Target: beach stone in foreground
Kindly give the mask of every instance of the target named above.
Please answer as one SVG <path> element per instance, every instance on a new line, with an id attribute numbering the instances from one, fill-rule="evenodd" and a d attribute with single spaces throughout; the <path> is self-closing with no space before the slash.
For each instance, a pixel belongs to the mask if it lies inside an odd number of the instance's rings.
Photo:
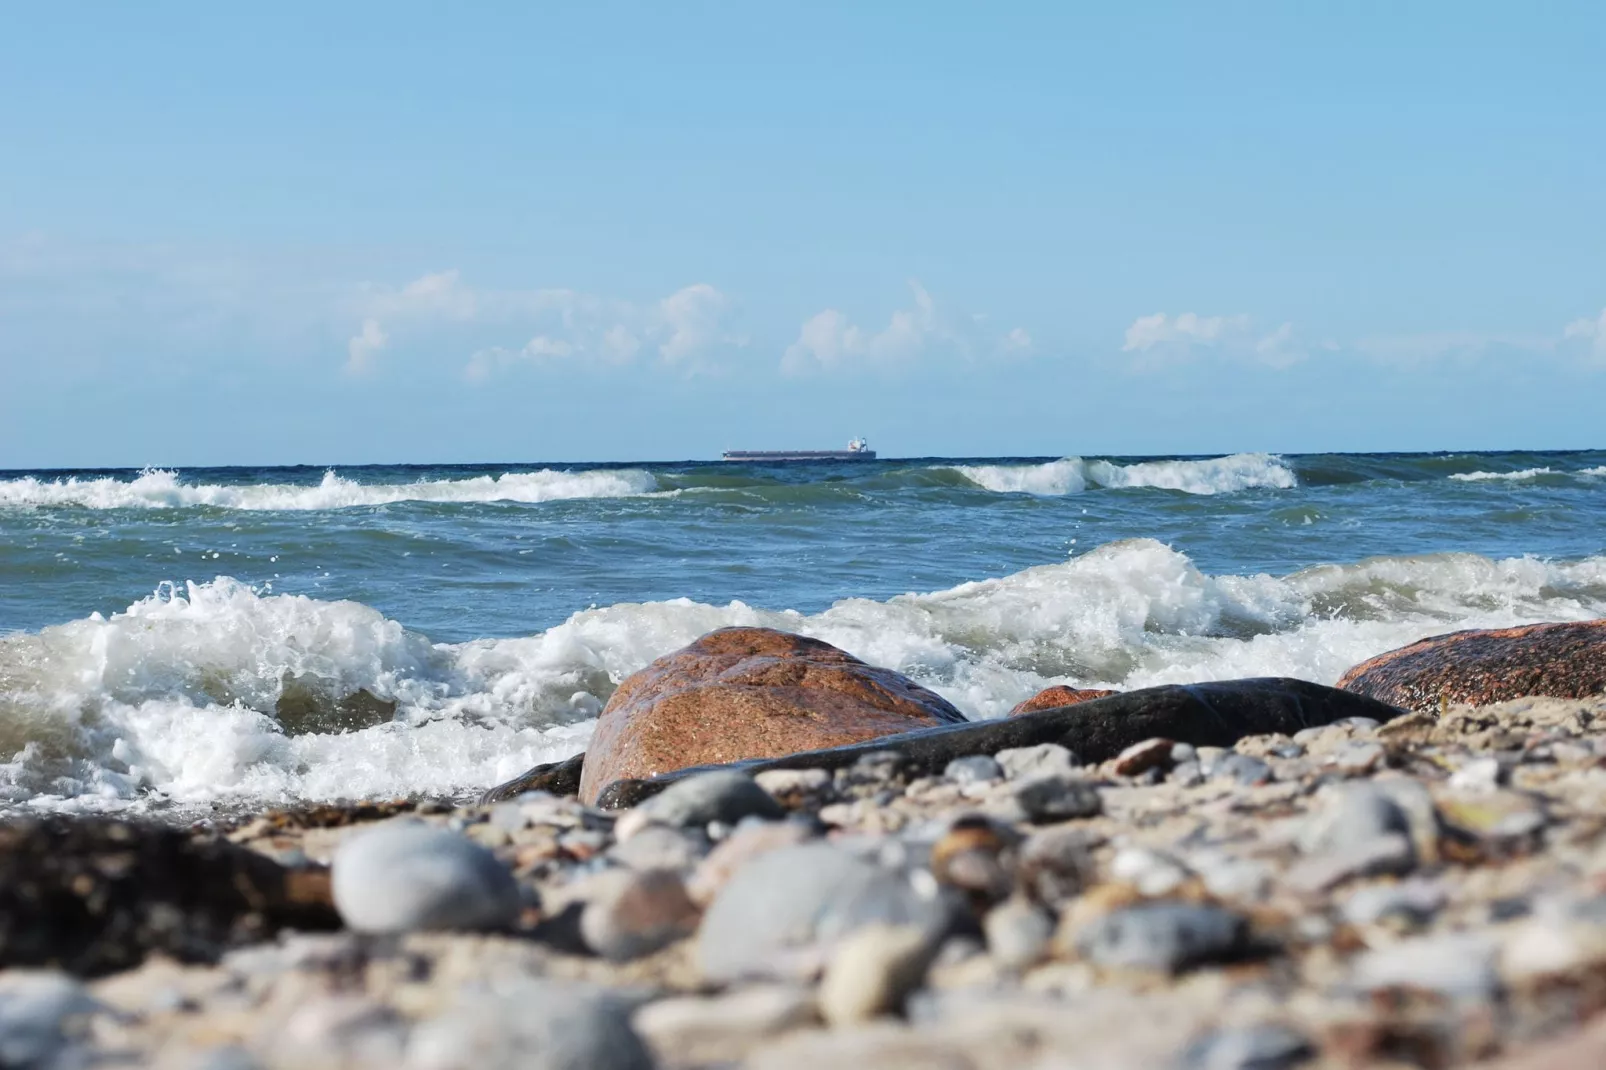
<path id="1" fill-rule="evenodd" d="M 528 979 L 487 990 L 465 988 L 454 1007 L 445 1014 L 421 1024 L 409 1039 L 405 1066 L 412 1070 L 652 1070 L 655 1061 L 631 1025 L 629 1003 L 602 993 L 579 991 L 559 982 Z"/>
<path id="2" fill-rule="evenodd" d="M 648 777 L 686 767 L 778 756 L 860 742 L 921 727 L 965 723 L 963 715 L 941 697 L 892 670 L 871 666 L 826 642 L 765 628 L 727 628 L 710 633 L 684 648 L 659 659 L 623 681 L 602 712 L 583 767 L 580 798 L 591 803 L 612 780 Z"/>
<path id="3" fill-rule="evenodd" d="M 333 895 L 341 917 L 354 931 L 386 933 L 439 929 L 482 930 L 509 927 L 520 913 L 519 890 L 510 872 L 489 850 L 449 830 L 400 819 L 353 835 L 340 845 L 333 858 Z"/>
<path id="4" fill-rule="evenodd" d="M 1013 716 L 1072 705 L 1118 694 L 1116 690 L 1102 689 L 1078 689 L 1063 685 L 1055 685 L 1041 691 L 1013 707 L 1006 716 Z"/>
<path id="5" fill-rule="evenodd" d="M 1416 712 L 1436 713 L 1444 703 L 1480 706 L 1528 696 L 1586 698 L 1606 691 L 1606 620 L 1532 625 L 1498 630 L 1471 630 L 1428 638 L 1400 649 L 1381 654 L 1348 670 L 1338 682 L 1337 687 Z"/>
<path id="6" fill-rule="evenodd" d="M 779 820 L 787 814 L 784 808 L 749 775 L 733 770 L 715 770 L 686 778 L 645 802 L 620 821 L 616 831 L 621 838 L 627 838 L 646 825 L 661 825 L 679 828 L 702 828 L 713 822 L 733 825 L 752 815 L 767 820 Z"/>
<path id="7" fill-rule="evenodd" d="M 798 978 L 814 976 L 824 966 L 834 945 L 848 934 L 871 924 L 910 926 L 939 937 L 949 919 L 946 905 L 939 899 L 918 894 L 902 873 L 882 867 L 835 846 L 815 843 L 774 849 L 747 862 L 721 889 L 705 915 L 698 936 L 697 955 L 704 978 L 720 984 L 747 978 Z"/>
<path id="8" fill-rule="evenodd" d="M 1218 907 L 1181 902 L 1155 901 L 1117 910 L 1090 923 L 1077 934 L 1077 948 L 1087 959 L 1106 967 L 1174 972 L 1199 964 L 1229 960 L 1242 952 L 1247 945 L 1248 925 L 1242 916 Z"/>

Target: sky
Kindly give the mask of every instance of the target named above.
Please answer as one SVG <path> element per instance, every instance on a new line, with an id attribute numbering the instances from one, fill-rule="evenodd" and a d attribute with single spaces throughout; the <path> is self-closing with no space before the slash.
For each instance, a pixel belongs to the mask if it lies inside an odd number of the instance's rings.
<path id="1" fill-rule="evenodd" d="M 1006 456 L 1603 447 L 1606 439 L 1606 6 L 1588 3 L 1132 3 L 415 4 L 379 3 L 15 5 L 0 42 L 0 468 L 715 458 L 722 448 L 834 448 L 861 434 L 885 456 Z"/>

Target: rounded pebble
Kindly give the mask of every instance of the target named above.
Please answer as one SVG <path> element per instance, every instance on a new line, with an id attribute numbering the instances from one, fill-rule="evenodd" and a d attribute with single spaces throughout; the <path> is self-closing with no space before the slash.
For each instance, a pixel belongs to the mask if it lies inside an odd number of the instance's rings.
<path id="1" fill-rule="evenodd" d="M 349 836 L 335 852 L 332 867 L 332 888 L 336 908 L 349 928 L 362 932 L 381 933 L 433 929 L 484 930 L 510 926 L 520 913 L 520 892 L 510 872 L 490 851 L 451 831 L 413 822 L 393 822 Z"/>

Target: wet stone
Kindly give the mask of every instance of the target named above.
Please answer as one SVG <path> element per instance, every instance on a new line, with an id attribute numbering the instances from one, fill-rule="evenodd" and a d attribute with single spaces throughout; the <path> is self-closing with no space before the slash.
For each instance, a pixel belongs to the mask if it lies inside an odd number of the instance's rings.
<path id="1" fill-rule="evenodd" d="M 1179 902 L 1150 902 L 1114 911 L 1087 924 L 1077 933 L 1076 944 L 1081 955 L 1102 967 L 1177 972 L 1194 966 L 1230 960 L 1242 954 L 1247 946 L 1249 927 L 1243 916 L 1218 907 Z"/>
<path id="2" fill-rule="evenodd" d="M 650 823 L 684 828 L 705 827 L 713 821 L 733 825 L 749 815 L 777 821 L 786 814 L 778 802 L 749 776 L 734 770 L 716 770 L 687 777 L 674 783 L 621 818 L 616 830 L 619 838 L 625 839 Z"/>
<path id="3" fill-rule="evenodd" d="M 1066 775 L 1039 775 L 1020 784 L 1014 794 L 1015 800 L 1029 821 L 1036 823 L 1049 823 L 1096 816 L 1102 812 L 1102 802 L 1096 788 L 1089 782 L 1079 777 Z"/>
<path id="4" fill-rule="evenodd" d="M 510 926 L 520 912 L 520 895 L 511 873 L 490 851 L 458 834 L 403 819 L 351 834 L 335 853 L 332 870 L 334 901 L 347 926 L 361 932 L 384 933 L 428 929 L 494 929 Z"/>
<path id="5" fill-rule="evenodd" d="M 944 771 L 945 777 L 961 785 L 987 783 L 1004 779 L 1004 769 L 994 758 L 984 755 L 972 755 L 955 759 L 949 762 Z"/>

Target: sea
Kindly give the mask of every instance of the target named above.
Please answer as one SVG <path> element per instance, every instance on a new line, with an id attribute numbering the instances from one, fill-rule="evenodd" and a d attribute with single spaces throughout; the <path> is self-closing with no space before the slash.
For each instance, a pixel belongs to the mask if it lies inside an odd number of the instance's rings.
<path id="1" fill-rule="evenodd" d="M 523 770 L 582 750 L 613 688 L 648 662 L 722 625 L 765 625 L 819 637 L 934 688 L 974 719 L 996 717 L 1048 684 L 1120 688 L 1270 674 L 1331 683 L 1356 662 L 1423 637 L 1462 629 L 1606 616 L 1606 451 L 1591 452 L 886 459 L 775 465 L 688 462 L 0 471 L 0 809 L 188 813 L 400 795 L 466 796 Z"/>

